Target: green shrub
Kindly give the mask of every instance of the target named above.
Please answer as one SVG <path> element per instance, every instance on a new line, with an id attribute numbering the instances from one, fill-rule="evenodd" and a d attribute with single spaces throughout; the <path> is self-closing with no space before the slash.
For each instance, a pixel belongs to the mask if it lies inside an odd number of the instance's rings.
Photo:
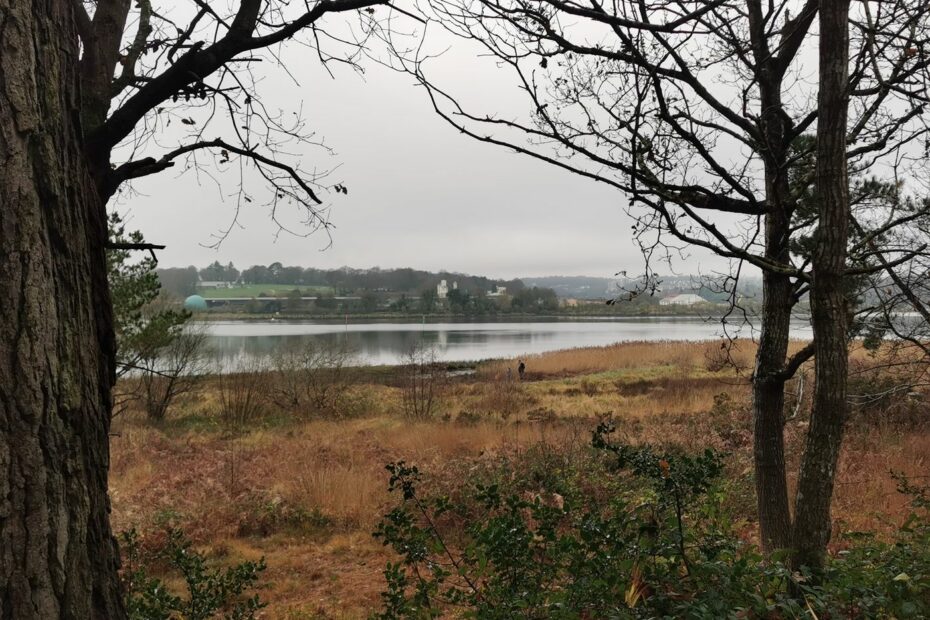
<path id="1" fill-rule="evenodd" d="M 333 524 L 331 519 L 325 515 L 317 508 L 310 510 L 287 501 L 280 497 L 267 497 L 259 493 L 251 493 L 239 501 L 236 509 L 240 516 L 236 532 L 238 536 L 267 537 L 280 532 L 302 535 L 324 531 Z"/>
<path id="2" fill-rule="evenodd" d="M 881 541 L 869 533 L 854 533 L 843 536 L 853 544 L 848 550 L 842 552 L 828 565 L 826 574 L 820 586 L 809 591 L 809 596 L 814 599 L 821 599 L 823 608 L 841 610 L 845 617 L 868 618 L 930 618 L 930 489 L 915 485 L 900 474 L 892 474 L 898 483 L 898 491 L 910 497 L 913 511 L 899 529 L 894 540 L 890 542 Z"/>
<path id="3" fill-rule="evenodd" d="M 523 491 L 503 477 L 497 483 L 483 480 L 458 496 L 420 496 L 421 476 L 417 468 L 401 462 L 389 464 L 390 491 L 400 495 L 400 503 L 383 518 L 374 535 L 400 555 L 402 561 L 387 564 L 383 608 L 376 618 L 433 618 L 447 615 L 488 619 L 533 618 L 920 618 L 930 613 L 930 522 L 926 516 L 930 494 L 901 481 L 901 488 L 914 497 L 915 514 L 892 544 L 866 537 L 829 563 L 826 572 L 816 580 L 805 571 L 793 574 L 778 557 L 764 559 L 752 544 L 741 542 L 730 514 L 721 476 L 724 457 L 714 451 L 693 455 L 614 443 L 610 423 L 598 426 L 592 448 L 610 456 L 610 474 L 617 482 L 609 495 L 588 493 L 576 482 L 558 478 L 568 470 L 553 468 L 550 475 L 534 479 L 536 492 Z"/>
<path id="4" fill-rule="evenodd" d="M 193 549 L 190 541 L 177 529 L 166 529 L 164 541 L 154 549 L 144 549 L 138 532 L 134 529 L 121 534 L 124 556 L 122 578 L 126 606 L 130 620 L 171 620 L 177 618 L 188 620 L 253 620 L 264 605 L 256 595 L 247 596 L 247 592 L 253 588 L 265 566 L 264 559 L 257 562 L 243 562 L 228 568 L 211 568 L 202 554 Z M 184 598 L 173 594 L 160 579 L 149 577 L 149 571 L 158 564 L 183 578 L 187 592 Z"/>

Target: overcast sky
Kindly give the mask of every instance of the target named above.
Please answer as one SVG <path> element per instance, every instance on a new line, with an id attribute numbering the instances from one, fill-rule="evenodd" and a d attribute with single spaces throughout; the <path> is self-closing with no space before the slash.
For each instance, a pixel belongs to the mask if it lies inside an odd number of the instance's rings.
<path id="1" fill-rule="evenodd" d="M 434 113 L 424 91 L 414 86 L 412 78 L 368 62 L 364 78 L 349 70 L 336 68 L 336 80 L 329 77 L 304 47 L 287 53 L 288 68 L 299 84 L 267 66 L 262 91 L 266 106 L 303 111 L 309 127 L 336 152 L 331 157 L 307 146 L 294 155 L 306 167 L 337 168 L 330 180 L 344 182 L 349 195 L 324 194 L 334 228 L 330 238 L 321 233 L 305 238 L 279 234 L 265 207 L 252 205 L 238 216 L 241 227 L 234 228 L 218 249 L 209 248 L 215 234 L 229 225 L 235 203 L 230 199 L 239 178 L 233 174 L 211 178 L 172 170 L 133 185 L 138 194 L 119 204 L 131 227 L 140 229 L 150 242 L 168 244 L 159 257 L 161 266 L 203 266 L 215 260 L 243 267 L 277 261 L 309 267 L 411 267 L 433 271 L 443 269 L 497 277 L 560 275 L 611 276 L 620 270 L 641 273 L 642 260 L 631 239 L 629 218 L 624 214 L 626 198 L 616 190 L 459 134 Z M 521 101 L 501 72 L 459 44 L 439 69 L 464 97 L 503 108 Z M 679 271 L 696 274 L 700 257 L 677 267 Z M 249 189 L 259 196 L 265 189 L 256 184 Z"/>

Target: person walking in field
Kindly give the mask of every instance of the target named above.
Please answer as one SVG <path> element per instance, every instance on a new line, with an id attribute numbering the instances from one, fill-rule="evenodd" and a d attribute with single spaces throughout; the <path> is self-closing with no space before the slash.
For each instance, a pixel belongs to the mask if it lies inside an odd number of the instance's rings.
<path id="1" fill-rule="evenodd" d="M 519 377 L 521 381 L 524 380 L 526 366 L 523 360 L 520 360 L 518 366 L 518 371 Z"/>

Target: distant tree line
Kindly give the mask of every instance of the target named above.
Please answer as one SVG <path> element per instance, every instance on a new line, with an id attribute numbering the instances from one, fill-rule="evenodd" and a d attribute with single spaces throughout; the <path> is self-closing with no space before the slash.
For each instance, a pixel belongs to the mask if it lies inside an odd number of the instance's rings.
<path id="1" fill-rule="evenodd" d="M 158 279 L 161 285 L 161 290 L 169 296 L 175 296 L 183 298 L 195 293 L 198 282 L 198 270 L 192 266 L 184 268 L 179 268 L 157 269 L 157 273 Z"/>
<path id="2" fill-rule="evenodd" d="M 669 277 L 650 295 L 623 296 L 623 283 L 618 280 L 610 291 L 605 278 L 537 278 L 501 280 L 446 271 L 432 272 L 408 268 L 394 269 L 355 269 L 346 267 L 330 270 L 283 265 L 279 261 L 266 266 L 256 265 L 240 271 L 233 263 L 214 262 L 200 269 L 194 267 L 157 269 L 158 279 L 164 296 L 178 300 L 194 294 L 205 284 L 226 283 L 243 287 L 242 297 L 255 297 L 249 303 L 224 305 L 220 310 L 252 314 L 283 313 L 294 314 L 361 314 L 383 313 L 421 315 L 450 314 L 480 317 L 501 313 L 532 314 L 564 314 L 581 316 L 611 314 L 626 315 L 680 315 L 694 312 L 687 307 L 658 305 L 661 298 L 681 293 L 696 293 L 712 304 L 725 301 L 727 293 L 691 277 Z M 602 289 L 600 299 L 612 298 L 615 303 L 609 306 L 578 296 L 579 302 L 570 301 L 560 305 L 560 297 L 570 299 L 576 297 L 559 285 L 561 280 L 594 284 Z M 744 291 L 743 307 L 754 308 L 761 294 L 757 287 L 746 285 Z M 448 291 L 446 299 L 440 299 L 436 286 L 443 280 L 447 281 Z M 503 295 L 494 294 L 499 286 L 507 289 Z M 269 290 L 256 290 L 258 285 L 267 286 Z M 315 301 L 305 300 L 306 295 L 317 297 Z"/>
<path id="3" fill-rule="evenodd" d="M 561 298 L 591 299 L 620 298 L 628 297 L 624 292 L 643 288 L 641 279 L 628 277 L 622 274 L 612 278 L 585 276 L 547 276 L 521 278 L 526 287 L 552 288 Z M 647 295 L 644 301 L 654 303 L 660 298 L 681 293 L 695 293 L 711 302 L 723 302 L 728 300 L 730 293 L 723 290 L 715 280 L 700 276 L 690 275 L 656 275 L 655 280 L 656 287 L 652 295 Z M 761 299 L 761 279 L 745 276 L 736 284 L 739 295 L 750 298 L 757 297 Z"/>
<path id="4" fill-rule="evenodd" d="M 623 296 L 623 283 L 605 278 L 567 277 L 560 276 L 536 278 L 501 280 L 446 271 L 431 272 L 409 268 L 389 269 L 357 269 L 345 267 L 337 269 L 323 269 L 286 266 L 279 262 L 239 269 L 231 262 L 225 264 L 216 261 L 202 268 L 193 267 L 158 269 L 157 273 L 162 289 L 171 296 L 182 298 L 196 293 L 199 283 L 225 282 L 243 285 L 272 285 L 287 287 L 327 287 L 336 295 L 364 295 L 368 293 L 390 293 L 396 310 L 429 313 L 437 309 L 436 285 L 444 278 L 450 288 L 448 303 L 457 311 L 479 313 L 489 304 L 500 309 L 500 301 L 482 300 L 486 293 L 495 291 L 498 286 L 505 287 L 514 310 L 531 311 L 539 308 L 552 310 L 558 307 L 558 298 L 602 299 Z M 710 302 L 725 302 L 729 293 L 690 276 L 662 277 L 661 285 L 653 295 L 637 296 L 636 305 L 645 309 L 656 305 L 661 298 L 681 293 L 696 293 Z M 741 287 L 742 294 L 751 298 L 762 296 L 758 281 L 750 280 Z M 376 294 L 365 297 L 366 305 L 373 307 L 377 299 Z M 452 290 L 453 281 L 459 286 Z"/>
<path id="5" fill-rule="evenodd" d="M 226 265 L 216 261 L 200 270 L 195 267 L 159 269 L 158 274 L 162 287 L 167 292 L 182 298 L 195 293 L 199 282 L 229 282 L 245 284 L 264 284 L 284 286 L 323 286 L 332 288 L 336 294 L 349 294 L 371 291 L 402 293 L 418 296 L 426 289 L 434 289 L 441 280 L 446 280 L 450 288 L 456 282 L 460 293 L 475 296 L 495 290 L 497 286 L 506 287 L 508 293 L 515 294 L 527 288 L 520 279 L 500 280 L 445 271 L 431 272 L 409 268 L 391 269 L 356 269 L 345 267 L 337 269 L 323 269 L 286 266 L 277 261 L 266 266 L 255 265 L 240 271 L 231 262 Z"/>

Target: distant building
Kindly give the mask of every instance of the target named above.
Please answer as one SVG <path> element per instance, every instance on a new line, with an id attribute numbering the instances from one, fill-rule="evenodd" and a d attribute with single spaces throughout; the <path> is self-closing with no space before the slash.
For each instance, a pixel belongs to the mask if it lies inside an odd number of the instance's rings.
<path id="1" fill-rule="evenodd" d="M 446 280 L 442 279 L 436 288 L 437 296 L 440 299 L 446 299 L 450 290 L 457 290 L 458 286 L 457 281 L 453 281 L 450 288 Z"/>
<path id="2" fill-rule="evenodd" d="M 227 288 L 231 288 L 235 286 L 235 283 L 226 281 L 199 281 L 197 286 L 201 288 L 209 288 L 214 289 Z"/>
<path id="3" fill-rule="evenodd" d="M 496 286 L 495 290 L 487 294 L 487 296 L 492 297 L 500 297 L 506 295 L 506 287 L 502 286 Z"/>
<path id="4" fill-rule="evenodd" d="M 691 306 L 693 305 L 708 302 L 704 298 L 698 295 L 689 293 L 685 293 L 661 299 L 659 303 L 662 306 L 676 305 L 677 306 Z"/>

